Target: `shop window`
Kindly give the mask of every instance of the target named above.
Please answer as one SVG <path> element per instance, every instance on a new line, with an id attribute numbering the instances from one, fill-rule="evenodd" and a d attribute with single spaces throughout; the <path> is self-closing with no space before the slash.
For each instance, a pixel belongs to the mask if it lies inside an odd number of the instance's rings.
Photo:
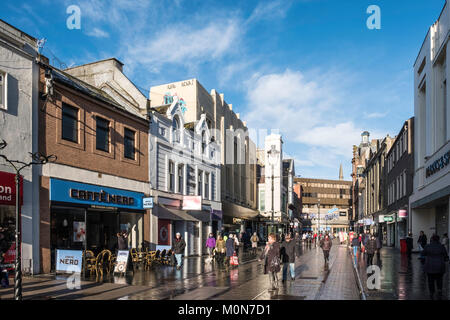
<path id="1" fill-rule="evenodd" d="M 135 160 L 135 132 L 129 129 L 125 128 L 124 131 L 124 156 L 129 159 Z"/>
<path id="2" fill-rule="evenodd" d="M 62 107 L 62 139 L 77 143 L 78 141 L 78 109 L 67 104 L 63 102 Z"/>
<path id="3" fill-rule="evenodd" d="M 97 150 L 101 150 L 107 152 L 109 152 L 109 121 L 100 117 L 96 117 L 96 148 Z"/>
<path id="4" fill-rule="evenodd" d="M 7 74 L 4 72 L 0 71 L 0 109 L 8 110 L 7 109 Z"/>

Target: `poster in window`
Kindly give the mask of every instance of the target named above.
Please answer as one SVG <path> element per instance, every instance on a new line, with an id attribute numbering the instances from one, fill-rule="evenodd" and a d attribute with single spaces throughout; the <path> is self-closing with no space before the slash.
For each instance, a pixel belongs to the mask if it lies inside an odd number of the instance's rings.
<path id="1" fill-rule="evenodd" d="M 158 245 L 169 245 L 170 243 L 170 225 L 171 221 L 169 220 L 162 219 L 158 219 Z"/>
<path id="2" fill-rule="evenodd" d="M 73 241 L 76 242 L 84 242 L 86 238 L 86 231 L 85 222 L 75 221 L 73 223 L 74 237 Z"/>

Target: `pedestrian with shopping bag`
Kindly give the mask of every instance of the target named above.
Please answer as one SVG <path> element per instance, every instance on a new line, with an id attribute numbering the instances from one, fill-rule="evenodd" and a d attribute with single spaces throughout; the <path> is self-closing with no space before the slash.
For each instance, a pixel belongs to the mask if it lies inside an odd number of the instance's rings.
<path id="1" fill-rule="evenodd" d="M 423 262 L 425 258 L 423 254 L 423 251 L 425 247 L 426 246 L 428 241 L 427 242 L 427 237 L 424 232 L 425 231 L 420 231 L 420 234 L 417 243 L 418 243 L 418 247 L 420 252 L 420 255 L 418 259 L 422 260 L 422 262 Z"/>
<path id="2" fill-rule="evenodd" d="M 269 274 L 269 280 L 271 289 L 274 290 L 278 289 L 278 273 L 281 269 L 280 252 L 280 246 L 278 242 L 276 242 L 276 236 L 274 233 L 270 233 L 268 239 L 266 246 L 261 255 L 259 261 L 264 260 L 264 274 Z"/>
<path id="3" fill-rule="evenodd" d="M 234 234 L 230 234 L 225 244 L 226 246 L 226 260 L 229 264 L 231 262 L 231 258 L 235 252 L 235 241 L 233 235 Z"/>

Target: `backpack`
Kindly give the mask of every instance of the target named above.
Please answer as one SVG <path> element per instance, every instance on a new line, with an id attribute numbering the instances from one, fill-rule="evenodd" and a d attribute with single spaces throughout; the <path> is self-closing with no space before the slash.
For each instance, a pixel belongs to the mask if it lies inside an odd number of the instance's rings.
<path id="1" fill-rule="evenodd" d="M 270 262 L 269 267 L 269 268 L 271 272 L 279 272 L 281 268 L 281 262 L 279 257 L 278 256 L 274 256 Z"/>

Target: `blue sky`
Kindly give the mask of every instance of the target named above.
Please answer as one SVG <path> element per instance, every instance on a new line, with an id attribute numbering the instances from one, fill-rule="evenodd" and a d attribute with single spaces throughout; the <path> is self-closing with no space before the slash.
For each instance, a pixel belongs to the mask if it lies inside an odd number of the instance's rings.
<path id="1" fill-rule="evenodd" d="M 148 94 L 150 86 L 196 77 L 209 92 L 213 88 L 225 94 L 225 98 L 251 129 L 275 130 L 283 134 L 285 155 L 295 158 L 296 173 L 304 177 L 338 179 L 339 163 L 343 163 L 345 179 L 350 180 L 352 145 L 360 143 L 360 133 L 367 129 L 373 138 L 396 134 L 405 120 L 413 115 L 413 64 L 430 25 L 436 21 L 444 4 L 445 0 L 340 0 L 228 1 L 190 0 L 137 0 L 133 1 L 73 0 L 65 1 L 36 0 L 32 1 L 10 1 L 3 3 L 0 18 L 35 37 L 48 39 L 42 52 L 59 68 L 61 60 L 68 67 L 114 56 L 125 63 L 124 71 L 130 79 Z M 365 24 L 369 14 L 365 13 L 369 5 L 378 5 L 381 10 L 381 30 L 369 30 Z M 78 5 L 81 11 L 81 30 L 68 30 L 66 8 L 71 5 Z"/>

